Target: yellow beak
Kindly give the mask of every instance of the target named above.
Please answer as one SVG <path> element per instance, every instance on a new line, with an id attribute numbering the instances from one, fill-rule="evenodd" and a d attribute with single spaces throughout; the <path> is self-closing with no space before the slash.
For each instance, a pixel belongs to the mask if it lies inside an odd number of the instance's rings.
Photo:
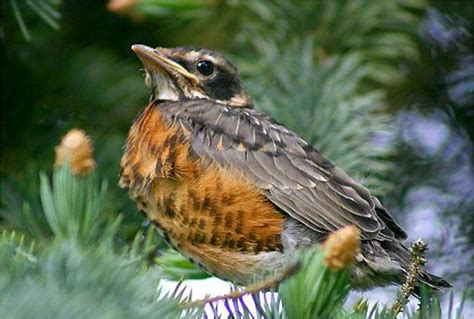
<path id="1" fill-rule="evenodd" d="M 167 72 L 173 77 L 174 72 L 177 72 L 186 78 L 194 84 L 198 84 L 199 80 L 196 76 L 188 71 L 182 66 L 166 56 L 161 52 L 159 48 L 155 49 L 144 45 L 138 44 L 134 44 L 131 48 L 137 55 L 140 59 L 144 65 L 149 71 L 158 69 L 159 70 L 163 70 Z"/>

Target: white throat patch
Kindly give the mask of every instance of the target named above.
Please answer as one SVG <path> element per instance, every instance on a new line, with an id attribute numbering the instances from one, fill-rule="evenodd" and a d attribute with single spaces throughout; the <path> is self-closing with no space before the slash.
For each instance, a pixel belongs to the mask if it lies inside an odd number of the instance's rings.
<path id="1" fill-rule="evenodd" d="M 177 101 L 179 98 L 179 91 L 175 86 L 173 82 L 167 73 L 157 72 L 153 72 L 153 79 L 151 79 L 151 74 L 147 73 L 145 82 L 155 91 L 155 98 L 163 100 L 170 100 Z M 156 87 L 152 87 L 154 84 Z"/>
<path id="2" fill-rule="evenodd" d="M 147 72 L 146 75 L 145 82 L 148 87 L 153 90 L 155 94 L 154 98 L 156 99 L 177 101 L 180 97 L 180 89 L 178 89 L 168 73 L 164 72 L 153 72 L 152 75 Z M 192 89 L 188 86 L 183 85 L 181 89 L 184 95 L 189 98 L 209 98 L 207 96 L 197 89 Z"/>

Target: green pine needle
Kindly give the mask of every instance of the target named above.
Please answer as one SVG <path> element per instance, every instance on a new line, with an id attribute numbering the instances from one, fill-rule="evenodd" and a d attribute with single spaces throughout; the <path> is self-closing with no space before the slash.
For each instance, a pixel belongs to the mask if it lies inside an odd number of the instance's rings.
<path id="1" fill-rule="evenodd" d="M 285 313 L 288 318 L 333 318 L 342 312 L 343 303 L 349 292 L 350 288 L 350 269 L 345 269 L 339 272 L 335 272 L 329 269 L 324 263 L 324 252 L 316 251 L 310 251 L 303 255 L 301 270 L 281 285 L 279 291 Z"/>
<path id="2" fill-rule="evenodd" d="M 32 11 L 54 30 L 59 30 L 60 28 L 59 20 L 61 16 L 60 12 L 55 8 L 60 4 L 56 1 L 48 0 L 25 0 L 23 1 Z M 31 41 L 32 37 L 23 17 L 22 10 L 18 4 L 17 0 L 10 0 L 10 4 L 11 6 L 16 20 L 23 36 L 27 41 Z"/>
<path id="3" fill-rule="evenodd" d="M 52 230 L 56 237 L 69 238 L 73 238 L 85 244 L 91 244 L 100 237 L 103 232 L 109 232 L 110 230 L 103 226 L 103 214 L 106 201 L 107 184 L 104 180 L 99 188 L 96 181 L 97 177 L 95 174 L 84 176 L 73 176 L 67 164 L 54 169 L 51 187 L 47 177 L 43 172 L 40 176 L 40 186 L 41 200 L 46 218 Z"/>

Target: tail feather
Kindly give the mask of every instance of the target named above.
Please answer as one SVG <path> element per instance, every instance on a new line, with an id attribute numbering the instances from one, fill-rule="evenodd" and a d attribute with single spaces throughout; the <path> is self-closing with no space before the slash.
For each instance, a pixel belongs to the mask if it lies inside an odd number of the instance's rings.
<path id="1" fill-rule="evenodd" d="M 385 243 L 382 247 L 392 260 L 396 260 L 400 266 L 403 271 L 404 275 L 399 277 L 397 281 L 401 285 L 406 279 L 406 275 L 411 265 L 410 253 L 406 247 L 400 242 L 395 241 L 393 242 Z M 445 291 L 443 290 L 453 287 L 450 283 L 444 279 L 440 277 L 424 271 L 419 275 L 418 280 L 419 284 L 415 288 L 414 294 L 418 296 L 420 295 L 420 290 L 421 284 L 425 284 L 431 288 L 438 291 Z"/>
<path id="2" fill-rule="evenodd" d="M 452 286 L 449 282 L 438 276 L 431 274 L 427 272 L 423 272 L 420 276 L 419 281 L 424 284 L 436 290 L 440 291 L 444 291 L 445 289 L 452 288 Z"/>

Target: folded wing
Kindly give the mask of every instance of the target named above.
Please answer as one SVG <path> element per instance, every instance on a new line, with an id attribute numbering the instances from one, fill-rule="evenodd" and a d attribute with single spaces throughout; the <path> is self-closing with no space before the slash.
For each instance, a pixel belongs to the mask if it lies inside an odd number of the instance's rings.
<path id="1" fill-rule="evenodd" d="M 255 182 L 269 200 L 287 214 L 315 231 L 323 233 L 331 232 L 350 224 L 356 225 L 361 229 L 362 239 L 390 240 L 394 238 L 405 239 L 406 235 L 376 198 L 371 195 L 367 189 L 352 179 L 343 171 L 336 167 L 305 141 L 294 133 L 262 113 L 248 108 L 229 108 L 220 104 L 204 100 L 181 103 L 163 103 L 158 105 L 170 121 L 178 121 L 192 133 L 192 148 L 198 156 L 214 162 L 223 167 L 235 167 Z"/>

